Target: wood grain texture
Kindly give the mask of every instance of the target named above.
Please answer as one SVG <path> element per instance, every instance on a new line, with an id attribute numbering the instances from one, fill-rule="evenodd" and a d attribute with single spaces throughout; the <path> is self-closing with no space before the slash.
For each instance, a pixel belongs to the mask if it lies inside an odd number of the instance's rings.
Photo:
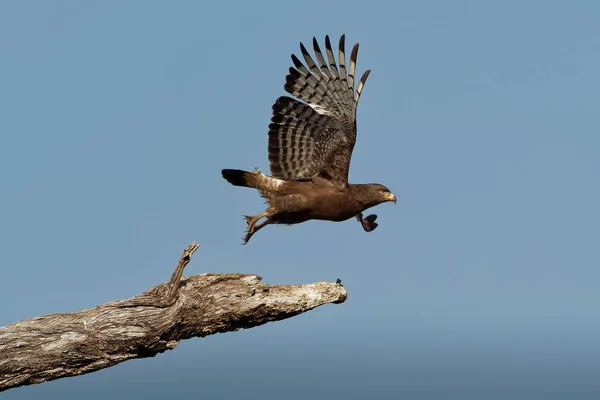
<path id="1" fill-rule="evenodd" d="M 28 319 L 0 328 L 0 391 L 12 388 L 91 372 L 135 358 L 152 357 L 159 353 L 175 348 L 180 340 L 248 328 L 291 317 L 328 303 L 343 303 L 348 295 L 340 283 L 320 282 L 302 285 L 270 285 L 262 283 L 260 276 L 243 274 L 203 274 L 184 278 L 181 274 L 199 245 L 193 243 L 182 255 L 170 281 L 160 284 L 133 298 L 106 303 L 93 308 L 67 314 L 54 314 Z"/>

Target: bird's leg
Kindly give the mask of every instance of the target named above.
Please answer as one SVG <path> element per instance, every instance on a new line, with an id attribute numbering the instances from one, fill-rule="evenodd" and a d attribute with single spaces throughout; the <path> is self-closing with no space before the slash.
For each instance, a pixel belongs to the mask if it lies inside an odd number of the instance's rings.
<path id="1" fill-rule="evenodd" d="M 267 210 L 255 216 L 243 216 L 246 220 L 248 225 L 246 230 L 246 234 L 243 240 L 243 244 L 246 244 L 254 233 L 258 231 L 261 228 L 266 225 L 268 220 L 256 226 L 256 224 L 261 218 L 270 216 L 272 214 Z"/>
<path id="2" fill-rule="evenodd" d="M 364 218 L 363 217 L 362 213 L 358 213 L 355 217 L 361 224 L 364 230 L 367 232 L 373 231 L 378 225 L 375 221 L 377 219 L 377 215 L 373 214 L 370 215 Z"/>
<path id="3" fill-rule="evenodd" d="M 258 224 L 254 225 L 251 231 L 248 231 L 243 239 L 243 244 L 245 245 L 255 233 L 265 226 L 271 223 L 271 219 L 266 219 L 266 220 Z"/>
<path id="4" fill-rule="evenodd" d="M 269 215 L 269 211 L 265 211 L 255 216 L 244 216 L 245 219 L 248 225 L 247 228 L 248 231 L 253 230 L 255 225 L 260 219 Z"/>

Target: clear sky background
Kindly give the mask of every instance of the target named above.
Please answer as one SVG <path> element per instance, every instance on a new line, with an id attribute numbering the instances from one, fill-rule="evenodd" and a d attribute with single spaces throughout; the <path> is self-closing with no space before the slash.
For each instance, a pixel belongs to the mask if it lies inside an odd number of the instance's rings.
<path id="1" fill-rule="evenodd" d="M 325 306 L 300 316 L 253 329 L 182 342 L 176 349 L 151 359 L 135 360 L 91 374 L 3 392 L 2 399 L 211 398 L 282 399 L 331 398 L 484 399 L 597 399 L 600 395 L 600 182 L 600 3 L 592 1 L 233 2 L 153 1 L 7 1 L 0 3 L 0 305 L 0 325 L 48 313 L 73 311 L 132 296 L 168 279 L 183 249 L 195 240 L 201 245 L 185 274 L 239 272 L 260 274 L 266 283 L 287 284 L 342 279 L 350 295 L 345 304 Z M 348 46 L 361 43 L 357 70 L 372 69 L 358 109 L 358 137 L 350 172 L 351 183 L 378 182 L 390 187 L 400 201 L 373 209 L 379 216 L 379 229 L 366 234 L 355 220 L 340 223 L 310 222 L 292 227 L 268 226 L 245 246 L 240 245 L 245 224 L 241 216 L 264 210 L 256 191 L 231 186 L 219 176 L 221 168 L 267 169 L 267 130 L 273 101 L 282 93 L 291 53 L 299 54 L 299 43 L 330 35 L 335 43 L 346 32 Z"/>

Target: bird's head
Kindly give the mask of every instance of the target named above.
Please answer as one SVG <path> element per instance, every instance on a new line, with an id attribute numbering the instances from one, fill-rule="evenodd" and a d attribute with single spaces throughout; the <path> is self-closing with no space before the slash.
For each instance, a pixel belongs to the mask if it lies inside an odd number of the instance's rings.
<path id="1" fill-rule="evenodd" d="M 386 187 L 382 185 L 377 184 L 375 189 L 380 200 L 380 202 L 392 202 L 396 205 L 397 200 L 395 195 Z"/>
<path id="2" fill-rule="evenodd" d="M 397 200 L 395 195 L 386 187 L 380 184 L 368 184 L 364 185 L 361 185 L 360 192 L 362 192 L 359 196 L 364 204 L 370 207 L 386 202 L 392 202 L 395 204 Z"/>

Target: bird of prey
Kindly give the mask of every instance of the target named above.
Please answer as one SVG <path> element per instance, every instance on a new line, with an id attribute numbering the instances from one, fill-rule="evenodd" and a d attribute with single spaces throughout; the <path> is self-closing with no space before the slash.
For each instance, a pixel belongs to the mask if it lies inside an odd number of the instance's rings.
<path id="1" fill-rule="evenodd" d="M 264 175 L 257 167 L 254 172 L 235 169 L 222 169 L 222 177 L 233 185 L 257 189 L 268 205 L 264 212 L 253 216 L 245 216 L 247 227 L 242 244 L 246 244 L 257 231 L 269 224 L 298 224 L 309 220 L 344 221 L 354 217 L 361 223 L 364 230 L 370 232 L 378 226 L 375 214 L 363 218 L 362 211 L 384 202 L 396 202 L 396 198 L 387 187 L 380 184 L 348 184 L 348 177 L 350 161 L 357 135 L 356 114 L 359 98 L 371 70 L 366 70 L 354 88 L 358 45 L 354 44 L 347 67 L 345 51 L 345 34 L 339 40 L 337 65 L 329 37 L 325 37 L 325 54 L 321 50 L 315 37 L 313 45 L 316 62 L 301 42 L 300 47 L 306 66 L 295 55 L 291 55 L 294 66 L 289 69 L 284 90 L 295 97 L 282 96 L 277 99 L 272 107 L 272 116 L 268 134 L 268 154 L 271 176 Z"/>

